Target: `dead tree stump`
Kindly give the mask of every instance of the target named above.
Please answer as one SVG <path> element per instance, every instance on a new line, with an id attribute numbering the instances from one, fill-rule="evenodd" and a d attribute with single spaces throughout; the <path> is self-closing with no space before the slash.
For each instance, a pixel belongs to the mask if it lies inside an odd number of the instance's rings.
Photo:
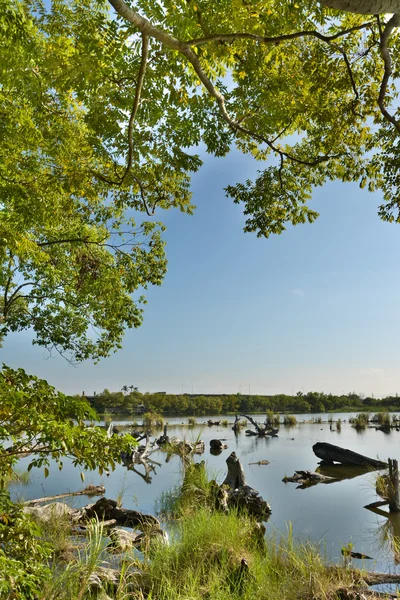
<path id="1" fill-rule="evenodd" d="M 259 495 L 258 491 L 252 488 L 246 484 L 245 474 L 239 459 L 233 451 L 226 461 L 228 469 L 227 475 L 221 487 L 225 486 L 230 488 L 228 492 L 227 503 L 227 507 L 235 507 L 238 509 L 246 511 L 248 514 L 260 520 L 267 520 L 271 513 L 271 509 L 268 503 Z"/>
<path id="2" fill-rule="evenodd" d="M 400 512 L 400 502 L 399 485 L 399 481 L 398 462 L 396 459 L 392 459 L 388 458 L 389 472 L 389 508 L 390 512 Z"/>
<path id="3" fill-rule="evenodd" d="M 246 485 L 245 474 L 242 466 L 239 459 L 233 451 L 226 461 L 228 469 L 227 475 L 222 485 L 227 485 L 233 490 L 242 487 Z"/>

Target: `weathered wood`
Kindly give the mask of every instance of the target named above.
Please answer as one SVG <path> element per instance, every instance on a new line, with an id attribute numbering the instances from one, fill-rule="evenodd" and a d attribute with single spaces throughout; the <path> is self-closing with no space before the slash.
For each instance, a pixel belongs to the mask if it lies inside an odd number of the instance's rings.
<path id="1" fill-rule="evenodd" d="M 23 504 L 27 506 L 34 506 L 34 505 L 59 499 L 67 497 L 72 497 L 84 495 L 91 496 L 95 496 L 104 495 L 106 491 L 105 486 L 97 486 L 89 484 L 86 488 L 80 491 L 74 492 L 67 492 L 59 494 L 53 496 L 45 497 L 40 498 L 26 501 Z"/>
<path id="2" fill-rule="evenodd" d="M 163 435 L 159 437 L 156 441 L 156 443 L 160 446 L 165 445 L 170 443 L 170 439 L 167 432 L 168 428 L 168 423 L 165 423 L 163 431 Z"/>
<path id="3" fill-rule="evenodd" d="M 400 574 L 391 573 L 369 572 L 363 573 L 362 572 L 362 577 L 366 584 L 368 585 L 389 584 L 393 584 L 400 583 Z"/>
<path id="4" fill-rule="evenodd" d="M 232 506 L 244 510 L 249 514 L 256 517 L 257 519 L 266 520 L 271 513 L 271 509 L 268 503 L 260 496 L 258 492 L 246 484 L 245 474 L 239 459 L 233 451 L 226 461 L 228 469 L 227 475 L 221 487 L 227 486 L 231 489 L 228 493 L 227 504 L 228 507 Z"/>
<path id="5" fill-rule="evenodd" d="M 349 465 L 368 466 L 374 469 L 380 469 L 387 468 L 387 463 L 361 455 L 350 450 L 346 449 L 324 442 L 317 442 L 313 447 L 314 454 L 328 464 L 336 462 Z"/>
<path id="6" fill-rule="evenodd" d="M 366 509 L 370 510 L 381 507 L 382 506 L 388 505 L 388 501 L 387 500 L 383 500 L 381 501 L 377 501 L 364 506 Z"/>
<path id="7" fill-rule="evenodd" d="M 237 415 L 235 415 L 235 421 L 233 426 L 232 429 L 236 435 L 240 430 L 240 424 L 239 426 L 240 421 L 240 417 Z"/>
<path id="8" fill-rule="evenodd" d="M 399 483 L 398 462 L 396 459 L 392 459 L 388 458 L 389 470 L 389 508 L 390 512 L 400 512 L 400 506 Z"/>
<path id="9" fill-rule="evenodd" d="M 222 485 L 227 485 L 233 490 L 246 485 L 245 473 L 239 459 L 233 451 L 226 461 L 228 469 L 228 472 L 224 481 Z"/>
<path id="10" fill-rule="evenodd" d="M 65 520 L 76 523 L 81 519 L 81 511 L 77 509 L 73 509 L 67 504 L 59 502 L 55 502 L 42 506 L 25 506 L 23 510 L 25 513 L 29 514 L 39 521 L 43 522 L 43 523 L 55 521 Z"/>
<path id="11" fill-rule="evenodd" d="M 298 483 L 299 489 L 303 489 L 320 483 L 332 483 L 339 480 L 314 472 L 302 470 L 297 470 L 294 475 L 290 477 L 286 476 L 281 480 L 286 483 L 291 482 Z"/>
<path id="12" fill-rule="evenodd" d="M 241 415 L 246 418 L 254 426 L 256 431 L 254 432 L 250 430 L 246 430 L 246 435 L 257 435 L 261 437 L 268 436 L 276 437 L 280 429 L 275 429 L 270 427 L 267 423 L 261 425 L 255 421 L 252 417 L 244 414 Z"/>
<path id="13" fill-rule="evenodd" d="M 95 504 L 84 507 L 81 511 L 81 516 L 80 520 L 84 522 L 93 518 L 96 518 L 100 521 L 107 521 L 113 519 L 120 525 L 140 530 L 144 527 L 149 527 L 149 526 L 161 529 L 159 520 L 153 516 L 148 514 L 144 514 L 137 511 L 118 507 L 116 500 L 101 498 Z"/>

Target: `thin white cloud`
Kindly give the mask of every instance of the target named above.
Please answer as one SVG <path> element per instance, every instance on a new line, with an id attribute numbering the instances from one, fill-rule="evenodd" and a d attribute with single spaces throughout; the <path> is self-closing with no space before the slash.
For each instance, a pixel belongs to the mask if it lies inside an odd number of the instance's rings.
<path id="1" fill-rule="evenodd" d="M 385 372 L 385 370 L 381 368 L 366 368 L 368 369 L 364 369 L 360 370 L 360 374 L 363 375 L 383 375 Z"/>
<path id="2" fill-rule="evenodd" d="M 304 297 L 305 294 L 304 291 L 298 288 L 293 288 L 295 289 L 290 290 L 290 293 L 295 296 L 302 297 Z"/>

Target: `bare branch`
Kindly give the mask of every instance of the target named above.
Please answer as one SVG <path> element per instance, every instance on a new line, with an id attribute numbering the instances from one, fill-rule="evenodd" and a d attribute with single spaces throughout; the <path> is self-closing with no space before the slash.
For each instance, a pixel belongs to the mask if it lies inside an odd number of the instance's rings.
<path id="1" fill-rule="evenodd" d="M 215 34 L 200 38 L 189 40 L 184 43 L 188 46 L 199 46 L 214 42 L 231 42 L 243 39 L 247 39 L 265 44 L 277 44 L 281 42 L 288 41 L 305 37 L 313 37 L 329 43 L 352 32 L 368 28 L 373 25 L 373 22 L 368 22 L 366 23 L 343 30 L 331 36 L 326 36 L 317 31 L 312 30 L 297 32 L 290 34 L 284 34 L 277 36 L 268 37 L 250 33 L 242 32 L 226 34 Z"/>

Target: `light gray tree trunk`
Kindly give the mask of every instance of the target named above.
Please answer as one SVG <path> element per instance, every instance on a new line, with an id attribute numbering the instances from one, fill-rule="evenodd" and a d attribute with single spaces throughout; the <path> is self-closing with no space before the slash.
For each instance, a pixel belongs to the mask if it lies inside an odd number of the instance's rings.
<path id="1" fill-rule="evenodd" d="M 400 0 L 318 0 L 322 5 L 342 11 L 360 14 L 376 14 L 391 13 L 389 14 L 400 12 Z"/>

